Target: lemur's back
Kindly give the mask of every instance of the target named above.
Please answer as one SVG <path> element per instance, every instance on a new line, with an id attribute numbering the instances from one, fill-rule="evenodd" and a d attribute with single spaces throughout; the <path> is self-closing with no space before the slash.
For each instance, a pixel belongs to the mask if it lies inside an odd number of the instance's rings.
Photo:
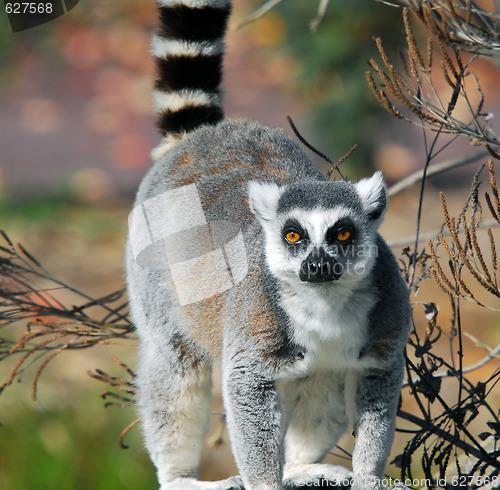
<path id="1" fill-rule="evenodd" d="M 226 119 L 214 126 L 202 126 L 185 138 L 154 165 L 141 185 L 137 198 L 138 202 L 152 197 L 167 190 L 196 183 L 199 194 L 207 197 L 204 209 L 211 219 L 229 219 L 235 221 L 255 220 L 249 210 L 247 200 L 247 183 L 254 180 L 272 182 L 282 184 L 304 179 L 326 180 L 325 176 L 320 172 L 300 146 L 289 138 L 281 129 L 266 127 L 254 121 Z"/>

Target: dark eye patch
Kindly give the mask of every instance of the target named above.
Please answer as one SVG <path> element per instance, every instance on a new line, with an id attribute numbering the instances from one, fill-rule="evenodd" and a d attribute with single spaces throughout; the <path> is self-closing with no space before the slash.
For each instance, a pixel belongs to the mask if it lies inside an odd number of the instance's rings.
<path id="1" fill-rule="evenodd" d="M 343 243 L 351 243 L 355 240 L 357 235 L 357 231 L 355 225 L 349 218 L 345 218 L 340 220 L 333 226 L 328 229 L 325 236 L 327 244 L 331 246 L 337 245 L 341 243 L 337 236 L 341 232 L 346 230 L 350 231 L 351 235 L 347 241 Z"/>
<path id="2" fill-rule="evenodd" d="M 309 235 L 303 226 L 295 219 L 289 218 L 285 223 L 283 227 L 282 234 L 282 239 L 286 245 L 294 249 L 301 248 L 305 245 L 306 246 L 309 239 Z M 300 235 L 300 239 L 295 243 L 289 243 L 286 239 L 286 235 L 291 232 L 296 233 Z"/>
<path id="3" fill-rule="evenodd" d="M 299 222 L 295 219 L 289 218 L 285 223 L 283 227 L 283 235 L 286 235 L 287 232 L 293 231 L 300 234 L 302 238 L 309 238 L 307 232 Z"/>

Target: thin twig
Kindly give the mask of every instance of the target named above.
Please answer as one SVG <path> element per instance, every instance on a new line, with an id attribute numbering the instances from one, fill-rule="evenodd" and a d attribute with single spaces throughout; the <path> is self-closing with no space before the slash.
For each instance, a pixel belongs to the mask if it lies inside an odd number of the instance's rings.
<path id="1" fill-rule="evenodd" d="M 281 2 L 283 0 L 269 0 L 264 3 L 261 7 L 251 14 L 245 17 L 237 23 L 237 29 L 239 29 L 246 25 L 255 21 L 263 16 Z"/>
<path id="2" fill-rule="evenodd" d="M 441 174 L 449 170 L 461 167 L 468 164 L 473 163 L 488 155 L 487 151 L 483 150 L 473 155 L 461 158 L 447 160 L 430 166 L 427 171 L 427 178 Z M 423 169 L 416 171 L 392 185 L 388 190 L 389 196 L 393 196 L 411 187 L 412 185 L 421 181 L 424 173 Z"/>
<path id="3" fill-rule="evenodd" d="M 320 4 L 319 5 L 317 14 L 315 18 L 311 21 L 309 25 L 310 29 L 312 32 L 316 32 L 320 24 L 324 18 L 326 14 L 326 13 L 330 0 L 320 0 Z"/>

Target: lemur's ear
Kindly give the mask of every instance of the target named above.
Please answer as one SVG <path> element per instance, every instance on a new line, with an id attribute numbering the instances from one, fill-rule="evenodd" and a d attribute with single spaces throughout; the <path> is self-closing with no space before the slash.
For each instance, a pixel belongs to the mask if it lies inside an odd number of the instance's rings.
<path id="1" fill-rule="evenodd" d="M 356 189 L 362 201 L 364 209 L 370 220 L 374 221 L 382 218 L 387 208 L 388 202 L 387 188 L 381 171 L 377 171 L 372 177 L 363 179 L 355 184 Z"/>
<path id="2" fill-rule="evenodd" d="M 276 212 L 278 201 L 282 193 L 282 189 L 275 183 L 266 183 L 251 181 L 247 185 L 249 206 L 252 213 L 261 221 L 272 221 L 276 216 Z"/>

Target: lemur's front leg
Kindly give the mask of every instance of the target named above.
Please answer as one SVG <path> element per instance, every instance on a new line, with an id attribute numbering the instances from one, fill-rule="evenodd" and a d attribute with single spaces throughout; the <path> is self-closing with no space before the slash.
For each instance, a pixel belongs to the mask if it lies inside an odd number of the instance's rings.
<path id="1" fill-rule="evenodd" d="M 394 436 L 396 415 L 402 380 L 404 360 L 401 354 L 387 369 L 377 369 L 371 370 L 364 376 L 357 380 L 351 378 L 352 385 L 345 388 L 355 390 L 357 385 L 357 393 L 354 398 L 357 408 L 356 419 L 354 423 L 356 440 L 352 458 L 354 476 L 352 490 L 367 490 L 384 488 L 381 483 Z"/>
<path id="2" fill-rule="evenodd" d="M 334 446 L 347 427 L 347 419 L 344 402 L 344 378 L 337 373 L 326 371 L 317 371 L 305 377 L 287 382 L 285 393 L 285 410 L 287 414 L 287 426 L 285 438 L 285 449 L 284 488 L 288 490 L 303 488 L 307 485 L 319 485 L 321 481 L 328 481 L 331 489 L 336 482 L 340 488 L 347 486 L 353 474 L 345 468 L 328 464 L 319 464 L 330 449 Z"/>
<path id="3" fill-rule="evenodd" d="M 234 456 L 246 490 L 281 490 L 283 458 L 282 449 L 282 420 L 278 392 L 271 370 L 266 368 L 266 363 L 262 358 L 264 354 L 250 349 L 240 349 L 233 344 L 224 351 L 223 366 L 223 390 L 228 430 Z"/>

